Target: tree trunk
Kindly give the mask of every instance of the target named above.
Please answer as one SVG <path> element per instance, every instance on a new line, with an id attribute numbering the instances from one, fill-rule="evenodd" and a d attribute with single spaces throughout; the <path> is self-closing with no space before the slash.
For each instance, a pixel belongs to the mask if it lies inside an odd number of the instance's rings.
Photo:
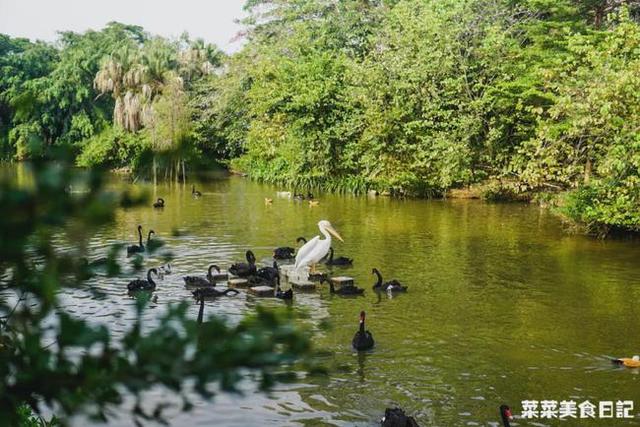
<path id="1" fill-rule="evenodd" d="M 186 183 L 186 175 L 185 162 L 183 158 L 182 161 L 182 175 L 183 183 Z"/>
<path id="2" fill-rule="evenodd" d="M 592 171 L 592 163 L 590 157 L 588 157 L 585 165 L 584 176 L 584 184 L 587 185 L 590 183 L 590 178 Z"/>
<path id="3" fill-rule="evenodd" d="M 604 7 L 597 7 L 595 10 L 594 22 L 594 26 L 598 29 L 599 29 L 602 23 L 604 16 Z"/>
<path id="4" fill-rule="evenodd" d="M 154 187 L 158 186 L 157 185 L 157 166 L 156 157 L 154 154 L 153 161 L 153 177 Z"/>

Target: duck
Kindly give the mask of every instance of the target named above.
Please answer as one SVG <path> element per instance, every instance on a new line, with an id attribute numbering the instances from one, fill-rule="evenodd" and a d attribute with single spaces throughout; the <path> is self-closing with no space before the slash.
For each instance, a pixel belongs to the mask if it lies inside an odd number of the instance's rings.
<path id="1" fill-rule="evenodd" d="M 622 365 L 631 368 L 640 368 L 640 356 L 636 355 L 635 355 L 631 358 L 624 358 L 612 359 L 613 364 Z"/>
<path id="2" fill-rule="evenodd" d="M 381 420 L 381 426 L 384 427 L 419 427 L 419 426 L 413 417 L 409 416 L 399 407 L 393 408 L 386 408 L 384 417 Z"/>
<path id="3" fill-rule="evenodd" d="M 315 200 L 309 200 L 309 202 L 308 202 L 310 207 L 314 207 L 319 205 L 320 203 L 319 201 Z"/>
<path id="4" fill-rule="evenodd" d="M 140 225 L 139 224 L 137 228 L 139 237 L 139 241 L 138 245 L 133 245 L 127 246 L 127 254 L 129 255 L 146 251 L 142 241 L 142 226 Z"/>
<path id="5" fill-rule="evenodd" d="M 280 279 L 278 276 L 276 279 L 276 285 L 274 293 L 274 297 L 285 300 L 291 300 L 293 297 L 293 291 L 291 288 L 286 291 L 282 291 L 280 288 Z"/>
<path id="6" fill-rule="evenodd" d="M 245 255 L 246 255 L 247 263 L 238 263 L 234 264 L 229 268 L 229 272 L 232 274 L 243 278 L 255 275 L 257 272 L 255 264 L 256 259 L 252 251 L 248 250 Z"/>
<path id="7" fill-rule="evenodd" d="M 271 198 L 264 198 L 265 205 L 269 205 L 273 203 L 273 199 Z"/>
<path id="8" fill-rule="evenodd" d="M 193 296 L 198 300 L 206 298 L 215 298 L 229 295 L 230 294 L 236 295 L 240 293 L 238 290 L 230 288 L 226 289 L 223 291 L 216 289 L 212 287 L 206 287 L 204 288 L 198 288 L 192 292 Z"/>
<path id="9" fill-rule="evenodd" d="M 336 291 L 334 284 L 331 280 L 324 278 L 319 282 L 323 283 L 328 281 L 330 292 L 331 294 L 335 294 L 344 296 L 363 295 L 364 289 L 352 285 L 348 286 L 341 286 L 341 288 Z"/>
<path id="10" fill-rule="evenodd" d="M 196 190 L 195 187 L 195 185 L 192 185 L 192 197 L 197 198 L 201 197 L 202 195 L 202 193 L 201 192 Z"/>
<path id="11" fill-rule="evenodd" d="M 276 192 L 277 197 L 286 198 L 290 198 L 292 197 L 292 193 L 289 191 L 280 191 Z"/>
<path id="12" fill-rule="evenodd" d="M 219 274 L 220 270 L 216 265 L 211 264 L 208 268 L 208 271 L 206 277 L 196 276 L 187 276 L 183 277 L 186 286 L 193 287 L 200 287 L 217 286 L 211 271 L 215 269 Z"/>
<path id="13" fill-rule="evenodd" d="M 408 287 L 403 285 L 398 281 L 394 279 L 383 283 L 383 279 L 381 274 L 377 268 L 373 268 L 371 273 L 377 275 L 377 282 L 372 286 L 375 291 L 400 292 L 407 292 Z"/>
<path id="14" fill-rule="evenodd" d="M 371 333 L 365 330 L 365 311 L 361 311 L 360 313 L 359 330 L 355 334 L 352 340 L 352 347 L 358 351 L 363 351 L 368 350 L 374 347 L 374 340 Z"/>
<path id="15" fill-rule="evenodd" d="M 514 420 L 513 419 L 513 416 L 511 410 L 509 406 L 505 404 L 504 404 L 499 407 L 500 412 L 501 420 L 503 424 L 503 427 L 509 427 L 511 426 L 510 421 Z"/>
<path id="16" fill-rule="evenodd" d="M 156 202 L 154 204 L 153 202 L 153 207 L 156 208 L 164 208 L 165 206 L 165 202 L 163 198 L 158 198 Z"/>
<path id="17" fill-rule="evenodd" d="M 353 259 L 348 258 L 346 257 L 342 257 L 342 256 L 334 259 L 334 249 L 330 246 L 329 253 L 329 257 L 326 262 L 326 265 L 337 266 L 349 266 L 353 265 Z"/>
<path id="18" fill-rule="evenodd" d="M 257 270 L 256 275 L 257 276 L 266 280 L 273 283 L 279 275 L 279 269 L 278 265 L 275 260 L 272 267 L 264 267 Z"/>
<path id="19" fill-rule="evenodd" d="M 307 243 L 307 239 L 304 237 L 301 236 L 297 238 L 296 241 L 298 244 L 301 243 L 305 244 Z"/>
<path id="20" fill-rule="evenodd" d="M 299 193 L 297 193 L 294 191 L 293 199 L 296 200 L 300 201 L 305 200 L 305 196 L 303 194 Z"/>
<path id="21" fill-rule="evenodd" d="M 307 199 L 310 200 L 314 199 L 314 197 L 313 193 L 309 192 L 307 194 Z"/>
<path id="22" fill-rule="evenodd" d="M 132 280 L 128 283 L 127 287 L 130 292 L 141 291 L 154 291 L 156 288 L 156 284 L 151 275 L 153 274 L 157 275 L 158 273 L 156 268 L 150 268 L 147 273 L 147 280 L 139 279 Z"/>

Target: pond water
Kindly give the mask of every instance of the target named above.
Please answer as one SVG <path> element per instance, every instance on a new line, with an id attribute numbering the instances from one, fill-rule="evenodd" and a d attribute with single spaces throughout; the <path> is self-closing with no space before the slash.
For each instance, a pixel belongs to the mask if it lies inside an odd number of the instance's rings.
<path id="1" fill-rule="evenodd" d="M 318 235 L 317 221 L 328 218 L 346 241 L 333 243 L 337 254 L 356 259 L 352 269 L 334 268 L 333 273 L 354 276 L 358 285 L 367 289 L 364 297 L 347 299 L 331 296 L 327 289 L 294 297 L 293 308 L 310 313 L 309 324 L 316 325 L 315 348 L 326 351 L 319 361 L 332 372 L 328 378 L 304 377 L 295 385 L 279 385 L 269 394 L 260 394 L 247 385 L 243 396 L 219 394 L 213 402 L 199 402 L 192 413 L 171 415 L 172 425 L 266 426 L 304 425 L 375 426 L 387 406 L 400 405 L 424 426 L 499 425 L 498 405 L 508 402 L 518 415 L 522 400 L 636 400 L 634 414 L 640 418 L 640 377 L 638 370 L 614 368 L 607 357 L 640 354 L 640 332 L 638 328 L 640 289 L 640 243 L 631 241 L 602 241 L 565 233 L 559 220 L 546 210 L 522 204 L 491 204 L 470 200 L 403 200 L 318 194 L 319 206 L 276 197 L 277 188 L 234 177 L 197 184 L 204 197 L 193 200 L 189 187 L 164 185 L 147 189 L 167 202 L 163 211 L 145 207 L 119 211 L 115 224 L 100 231 L 91 242 L 91 256 L 99 256 L 112 242 L 134 242 L 136 225 L 154 229 L 176 255 L 172 274 L 159 284 L 156 304 L 145 314 L 151 323 L 166 304 L 191 298 L 182 281 L 183 274 L 203 274 L 209 262 L 225 266 L 242 258 L 246 249 L 252 249 L 260 260 L 266 262 L 275 246 L 296 246 L 295 237 Z M 93 300 L 81 291 L 63 296 L 74 313 L 108 323 L 115 333 L 125 330 L 131 317 L 133 303 L 124 292 L 128 278 L 94 279 L 94 284 L 110 294 L 106 301 Z M 243 295 L 207 303 L 206 311 L 236 319 L 259 304 L 281 305 L 281 301 L 262 301 Z M 410 288 L 407 294 L 380 298 L 372 291 L 371 267 L 377 267 L 387 279 L 397 278 Z M 357 328 L 360 309 L 367 312 L 367 325 L 376 340 L 376 348 L 365 354 L 356 354 L 349 344 Z M 521 420 L 518 425 L 632 425 L 636 420 L 544 422 L 530 424 Z M 117 411 L 109 425 L 131 425 L 131 419 Z M 160 258 L 145 258 L 145 267 L 162 264 Z M 318 327 L 322 320 L 330 320 L 332 328 L 326 332 Z M 157 390 L 146 396 L 151 401 L 165 391 Z M 176 227 L 187 232 L 179 237 L 171 237 Z M 273 205 L 265 206 L 264 197 L 274 198 Z M 194 318 L 199 307 L 192 305 Z"/>

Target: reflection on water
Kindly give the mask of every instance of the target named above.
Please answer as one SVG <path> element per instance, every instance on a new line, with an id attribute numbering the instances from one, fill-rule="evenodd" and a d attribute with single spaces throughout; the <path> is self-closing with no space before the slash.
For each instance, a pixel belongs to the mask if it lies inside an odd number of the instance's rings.
<path id="1" fill-rule="evenodd" d="M 293 308 L 309 310 L 311 323 L 317 325 L 316 347 L 328 351 L 320 360 L 332 373 L 330 377 L 302 377 L 297 385 L 279 385 L 270 395 L 259 394 L 247 384 L 245 396 L 219 394 L 213 403 L 200 402 L 192 414 L 176 414 L 171 421 L 176 425 L 280 426 L 285 425 L 375 425 L 387 406 L 398 404 L 425 426 L 486 425 L 499 422 L 498 406 L 508 402 L 518 414 L 523 399 L 600 400 L 637 399 L 640 377 L 631 370 L 612 368 L 606 357 L 640 353 L 637 321 L 640 292 L 640 247 L 637 242 L 601 241 L 563 234 L 560 223 L 546 211 L 533 206 L 514 204 L 486 204 L 476 201 L 430 201 L 319 195 L 319 207 L 276 197 L 276 188 L 234 177 L 197 185 L 203 196 L 193 200 L 189 186 L 160 186 L 149 191 L 167 201 L 163 211 L 145 207 L 119 211 L 114 225 L 100 230 L 91 241 L 92 256 L 103 256 L 114 242 L 134 242 L 136 225 L 154 229 L 174 254 L 173 273 L 158 284 L 157 301 L 146 314 L 150 324 L 167 304 L 191 297 L 180 279 L 185 274 L 204 274 L 210 262 L 224 266 L 243 259 L 245 250 L 251 248 L 259 260 L 268 261 L 274 246 L 296 246 L 295 237 L 317 235 L 317 221 L 328 218 L 345 239 L 345 244 L 335 242 L 336 254 L 354 258 L 354 266 L 347 270 L 336 267 L 333 271 L 354 276 L 358 286 L 367 288 L 364 298 L 344 298 L 330 295 L 328 290 L 295 296 Z M 95 300 L 80 291 L 69 291 L 63 298 L 74 314 L 108 323 L 114 332 L 123 332 L 133 317 L 133 301 L 125 296 L 128 277 L 115 279 L 96 278 L 91 284 L 108 294 L 107 300 Z M 260 301 L 244 295 L 207 302 L 206 310 L 235 320 L 258 304 L 281 305 L 281 301 Z M 373 266 L 381 270 L 386 279 L 395 278 L 409 286 L 409 293 L 391 298 L 371 292 Z M 376 340 L 375 350 L 359 355 L 349 347 L 362 309 L 367 311 L 367 326 Z M 145 268 L 164 263 L 159 255 L 145 258 Z M 126 416 L 112 420 L 111 425 L 131 425 Z M 319 328 L 320 321 L 329 319 L 333 327 L 327 332 Z M 148 394 L 149 401 L 165 391 L 159 390 Z M 173 229 L 185 230 L 183 235 L 172 237 Z M 264 197 L 273 197 L 273 205 L 265 205 Z M 199 308 L 194 302 L 192 309 L 194 318 Z"/>

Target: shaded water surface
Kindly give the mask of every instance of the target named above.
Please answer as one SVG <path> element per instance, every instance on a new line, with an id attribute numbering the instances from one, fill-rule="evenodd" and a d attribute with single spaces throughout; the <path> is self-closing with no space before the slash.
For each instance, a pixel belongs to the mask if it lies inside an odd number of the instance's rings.
<path id="1" fill-rule="evenodd" d="M 640 333 L 638 326 L 640 290 L 640 243 L 628 241 L 602 241 L 564 234 L 560 222 L 547 211 L 532 206 L 516 204 L 487 204 L 477 201 L 433 201 L 318 195 L 319 206 L 276 197 L 277 189 L 234 177 L 197 185 L 204 197 L 194 200 L 187 186 L 146 187 L 168 203 L 163 210 L 142 207 L 118 212 L 115 224 L 100 231 L 91 242 L 92 257 L 102 254 L 112 242 L 134 241 L 137 223 L 155 230 L 175 254 L 172 274 L 159 284 L 157 303 L 145 314 L 151 323 L 167 303 L 189 299 L 181 278 L 184 274 L 203 274 L 209 262 L 227 266 L 251 248 L 262 262 L 268 259 L 274 246 L 295 246 L 296 236 L 315 237 L 319 219 L 329 219 L 346 240 L 334 243 L 337 253 L 356 259 L 353 268 L 333 271 L 355 276 L 357 285 L 367 288 L 365 296 L 354 300 L 330 296 L 327 290 L 295 297 L 294 310 L 308 310 L 312 326 L 327 318 L 333 326 L 328 332 L 316 327 L 315 347 L 328 351 L 321 361 L 332 372 L 329 378 L 302 377 L 297 385 L 278 385 L 270 395 L 259 394 L 247 385 L 245 396 L 220 394 L 213 403 L 199 403 L 191 414 L 173 414 L 174 425 L 262 426 L 267 425 L 375 425 L 387 405 L 398 404 L 427 426 L 498 425 L 498 405 L 507 402 L 519 413 L 521 399 L 600 400 L 634 399 L 640 407 L 640 375 L 632 370 L 613 368 L 606 357 L 640 353 Z M 93 283 L 110 294 L 108 301 L 97 301 L 78 291 L 65 295 L 65 301 L 74 313 L 108 323 L 116 333 L 124 330 L 131 318 L 133 302 L 125 296 L 127 278 L 97 279 Z M 207 310 L 236 320 L 259 302 L 244 295 L 207 303 Z M 368 326 L 376 340 L 375 350 L 358 356 L 349 346 L 362 308 L 368 312 Z M 376 266 L 388 279 L 397 278 L 409 287 L 408 294 L 390 298 L 373 294 L 371 268 Z M 111 425 L 132 425 L 129 417 L 114 417 Z M 553 422 L 545 425 L 598 425 L 603 423 Z M 160 258 L 145 258 L 145 267 L 161 264 Z M 629 425 L 635 421 L 611 421 L 609 425 Z M 173 228 L 187 232 L 179 237 L 171 237 Z M 265 196 L 275 199 L 270 207 L 264 204 Z M 166 391 L 149 393 L 149 401 Z M 279 305 L 280 301 L 267 301 L 266 305 Z"/>

